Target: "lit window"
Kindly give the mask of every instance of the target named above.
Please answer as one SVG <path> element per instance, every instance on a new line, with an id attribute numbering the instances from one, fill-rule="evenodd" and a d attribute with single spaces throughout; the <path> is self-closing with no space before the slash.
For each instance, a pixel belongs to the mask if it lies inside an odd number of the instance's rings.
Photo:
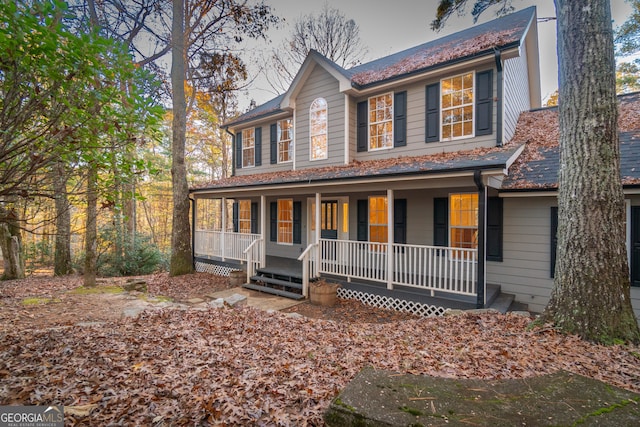
<path id="1" fill-rule="evenodd" d="M 293 244 L 293 199 L 279 199 L 277 203 L 278 217 L 278 243 Z"/>
<path id="2" fill-rule="evenodd" d="M 384 148 L 389 148 L 393 147 L 393 95 L 390 93 L 370 98 L 369 99 L 369 149 L 374 150 Z"/>
<path id="3" fill-rule="evenodd" d="M 278 163 L 292 162 L 292 132 L 293 132 L 291 119 L 285 119 L 277 122 L 277 130 L 278 152 Z"/>
<path id="4" fill-rule="evenodd" d="M 388 218 L 387 199 L 385 196 L 369 197 L 369 241 L 373 242 L 386 243 L 388 240 Z"/>
<path id="5" fill-rule="evenodd" d="M 321 98 L 317 98 L 312 103 L 310 107 L 310 131 L 311 151 L 310 156 L 311 160 L 323 159 L 327 158 L 328 149 L 327 142 L 327 103 L 325 99 Z"/>
<path id="6" fill-rule="evenodd" d="M 450 194 L 450 246 L 460 248 L 477 248 L 478 240 L 478 194 L 474 193 L 464 193 L 460 194 Z"/>
<path id="7" fill-rule="evenodd" d="M 255 166 L 255 131 L 253 128 L 242 130 L 242 163 L 243 167 L 250 167 Z"/>
<path id="8" fill-rule="evenodd" d="M 240 200 L 239 203 L 239 233 L 251 233 L 251 200 Z"/>
<path id="9" fill-rule="evenodd" d="M 441 80 L 441 105 L 442 109 L 441 114 L 441 127 L 443 140 L 473 136 L 474 87 L 473 86 L 474 76 L 472 72 Z"/>

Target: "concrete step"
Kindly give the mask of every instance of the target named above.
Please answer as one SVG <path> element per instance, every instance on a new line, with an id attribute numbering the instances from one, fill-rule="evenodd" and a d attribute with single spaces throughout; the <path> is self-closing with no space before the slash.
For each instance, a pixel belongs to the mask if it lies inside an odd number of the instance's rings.
<path id="1" fill-rule="evenodd" d="M 515 296 L 511 294 L 500 293 L 489 307 L 490 308 L 497 310 L 502 313 L 506 313 L 509 309 L 514 300 Z"/>

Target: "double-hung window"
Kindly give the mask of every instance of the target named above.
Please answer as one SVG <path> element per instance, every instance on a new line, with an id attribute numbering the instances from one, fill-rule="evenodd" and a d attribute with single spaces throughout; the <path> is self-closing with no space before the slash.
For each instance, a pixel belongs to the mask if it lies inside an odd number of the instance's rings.
<path id="1" fill-rule="evenodd" d="M 473 123 L 474 109 L 474 73 L 470 72 L 441 80 L 441 134 L 443 140 L 471 137 L 474 133 Z"/>
<path id="2" fill-rule="evenodd" d="M 255 166 L 255 131 L 253 128 L 249 128 L 242 131 L 242 168 Z"/>
<path id="3" fill-rule="evenodd" d="M 323 98 L 317 98 L 312 103 L 310 107 L 310 159 L 315 160 L 326 159 L 328 155 L 328 108 L 326 100 Z"/>
<path id="4" fill-rule="evenodd" d="M 240 200 L 239 203 L 238 226 L 239 233 L 251 233 L 251 200 Z"/>
<path id="5" fill-rule="evenodd" d="M 394 117 L 393 110 L 393 93 L 387 93 L 382 95 L 369 98 L 368 102 L 369 108 L 369 150 L 375 150 L 379 149 L 392 148 L 394 144 L 393 122 Z"/>
<path id="6" fill-rule="evenodd" d="M 284 163 L 292 161 L 292 136 L 293 132 L 292 121 L 291 119 L 285 119 L 277 121 L 277 133 L 278 155 L 278 163 Z"/>
<path id="7" fill-rule="evenodd" d="M 387 197 L 383 196 L 373 196 L 369 198 L 369 241 L 373 242 L 384 243 L 388 243 L 388 218 Z"/>
<path id="8" fill-rule="evenodd" d="M 277 204 L 277 214 L 278 218 L 277 227 L 277 242 L 283 244 L 293 244 L 293 199 L 278 199 Z"/>
<path id="9" fill-rule="evenodd" d="M 460 193 L 458 194 L 451 194 L 449 200 L 450 204 L 449 208 L 450 242 L 451 247 L 470 249 L 477 249 L 478 241 L 478 193 Z"/>

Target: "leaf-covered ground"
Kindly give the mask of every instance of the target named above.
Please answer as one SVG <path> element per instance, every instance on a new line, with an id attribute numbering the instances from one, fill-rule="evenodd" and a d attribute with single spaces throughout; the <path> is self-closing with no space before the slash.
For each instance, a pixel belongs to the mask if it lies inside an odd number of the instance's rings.
<path id="1" fill-rule="evenodd" d="M 461 378 L 522 378 L 553 372 L 561 369 L 595 378 L 640 393 L 640 348 L 625 346 L 598 346 L 558 333 L 550 328 L 532 329 L 528 327 L 531 319 L 517 315 L 479 314 L 367 324 L 363 317 L 354 322 L 290 316 L 284 313 L 269 313 L 249 308 L 223 308 L 206 311 L 186 310 L 168 310 L 145 313 L 135 319 L 114 320 L 87 326 L 22 327 L 19 323 L 0 329 L 0 404 L 65 404 L 66 425 L 322 425 L 322 414 L 333 397 L 365 366 L 411 373 Z M 3 309 L 11 303 L 10 298 L 3 298 Z"/>

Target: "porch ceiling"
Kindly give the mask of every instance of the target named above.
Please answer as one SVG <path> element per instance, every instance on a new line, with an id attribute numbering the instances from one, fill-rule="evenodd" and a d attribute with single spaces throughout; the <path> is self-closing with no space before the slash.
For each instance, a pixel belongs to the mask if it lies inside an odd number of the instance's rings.
<path id="1" fill-rule="evenodd" d="M 485 148 L 459 152 L 410 157 L 401 157 L 382 160 L 362 161 L 354 161 L 348 165 L 285 171 L 231 177 L 202 186 L 190 189 L 190 193 L 194 195 L 221 194 L 233 192 L 258 191 L 265 192 L 282 188 L 299 189 L 308 189 L 312 187 L 324 187 L 365 184 L 373 184 L 381 182 L 407 184 L 411 181 L 415 182 L 429 180 L 472 176 L 475 170 L 482 170 L 485 175 L 503 176 L 505 171 L 520 152 L 520 146 L 512 145 L 508 147 Z"/>

